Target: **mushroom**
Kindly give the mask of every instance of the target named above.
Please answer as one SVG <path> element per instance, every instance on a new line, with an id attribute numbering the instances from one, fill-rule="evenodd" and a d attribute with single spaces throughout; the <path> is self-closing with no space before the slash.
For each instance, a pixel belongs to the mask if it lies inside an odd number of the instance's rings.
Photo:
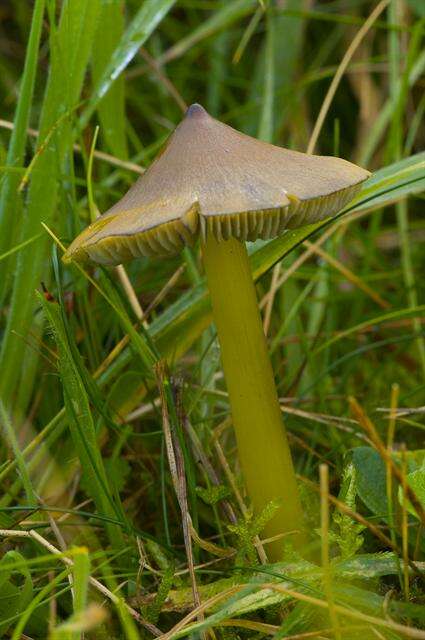
<path id="1" fill-rule="evenodd" d="M 366 170 L 339 158 L 308 155 L 265 143 L 243 134 L 211 117 L 199 104 L 193 104 L 151 165 L 122 199 L 85 230 L 72 242 L 64 256 L 65 262 L 90 260 L 107 265 L 114 265 L 142 256 L 166 256 L 178 252 L 186 245 L 192 245 L 200 237 L 204 265 L 218 337 L 242 472 L 248 495 L 257 514 L 273 500 L 280 506 L 265 527 L 265 534 L 270 537 L 297 532 L 293 538 L 296 545 L 303 541 L 303 520 L 296 480 L 253 283 L 245 242 L 278 236 L 286 230 L 315 222 L 338 212 L 352 199 L 369 174 Z M 269 545 L 269 557 L 274 560 L 281 558 L 282 543 L 280 539 Z"/>

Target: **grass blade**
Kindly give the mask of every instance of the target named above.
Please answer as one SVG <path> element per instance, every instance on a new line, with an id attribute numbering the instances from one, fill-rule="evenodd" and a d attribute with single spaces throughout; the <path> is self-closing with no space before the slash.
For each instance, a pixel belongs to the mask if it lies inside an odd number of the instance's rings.
<path id="1" fill-rule="evenodd" d="M 71 0 L 63 5 L 60 23 L 57 29 L 53 28 L 51 38 L 51 66 L 40 120 L 38 149 L 42 152 L 32 175 L 29 189 L 26 214 L 21 226 L 20 241 L 23 242 L 39 233 L 41 220 L 49 224 L 55 213 L 58 187 L 57 177 L 67 143 L 69 149 L 72 142 L 63 136 L 62 126 L 58 128 L 48 147 L 43 148 L 43 142 L 62 114 L 75 107 L 78 100 L 92 45 L 99 8 L 99 0 L 91 0 L 90 4 L 82 0 Z M 20 377 L 21 341 L 16 335 L 27 335 L 31 326 L 35 305 L 35 299 L 32 292 L 38 287 L 41 280 L 46 277 L 46 260 L 47 240 L 43 237 L 21 250 L 18 258 L 10 308 L 0 354 L 0 367 L 3 373 L 0 383 L 0 395 L 9 406 L 12 402 Z M 72 42 L 73 59 L 69 58 L 62 47 L 62 41 Z"/>
<path id="2" fill-rule="evenodd" d="M 45 0 L 37 0 L 34 6 L 31 28 L 26 54 L 25 65 L 22 76 L 19 99 L 14 120 L 14 125 L 7 153 L 7 167 L 18 167 L 23 164 L 31 108 L 38 60 L 38 53 L 42 29 Z M 2 177 L 0 195 L 0 255 L 6 253 L 16 237 L 16 221 L 19 217 L 20 211 L 22 206 L 21 199 L 17 194 L 17 190 L 20 179 L 20 174 L 11 172 Z M 8 259 L 0 268 L 0 304 L 4 301 L 10 281 L 10 263 Z"/>
<path id="3" fill-rule="evenodd" d="M 102 136 L 110 152 L 119 158 L 126 159 L 128 154 L 126 135 L 125 100 L 124 78 L 121 74 L 112 84 L 108 91 L 99 103 L 97 108 L 102 129 Z M 94 86 L 98 85 L 111 59 L 123 36 L 124 26 L 124 5 L 123 0 L 115 0 L 111 2 L 103 3 L 98 24 L 97 38 L 103 45 L 94 47 L 92 59 L 92 72 Z"/>
<path id="4" fill-rule="evenodd" d="M 99 78 L 94 88 L 87 106 L 81 117 L 81 126 L 84 127 L 102 98 L 106 95 L 115 81 L 130 62 L 174 4 L 176 0 L 145 0 L 142 6 L 127 28 L 114 52 L 108 64 Z"/>
<path id="5" fill-rule="evenodd" d="M 59 369 L 63 381 L 65 406 L 72 437 L 80 460 L 88 489 L 92 496 L 99 513 L 111 518 L 121 519 L 120 509 L 112 502 L 112 495 L 97 440 L 97 436 L 85 388 L 78 370 L 83 364 L 76 362 L 69 344 L 69 335 L 65 328 L 59 304 L 47 301 L 40 293 L 38 298 L 43 307 L 54 334 L 59 354 Z M 110 524 L 105 524 L 112 545 L 119 548 L 124 548 L 124 543 L 120 527 Z"/>

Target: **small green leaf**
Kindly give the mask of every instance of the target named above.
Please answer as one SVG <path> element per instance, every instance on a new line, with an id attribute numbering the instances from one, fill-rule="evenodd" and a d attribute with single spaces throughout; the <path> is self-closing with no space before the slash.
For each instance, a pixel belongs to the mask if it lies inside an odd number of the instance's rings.
<path id="1" fill-rule="evenodd" d="M 365 527 L 359 524 L 346 514 L 338 510 L 335 510 L 332 517 L 334 523 L 338 530 L 329 532 L 330 538 L 338 544 L 342 558 L 349 558 L 355 555 L 358 550 L 362 545 L 364 541 L 361 533 Z M 346 504 L 352 510 L 356 511 L 356 497 L 357 493 L 356 480 L 356 471 L 353 464 L 349 463 L 344 469 L 341 489 L 339 493 L 338 499 Z"/>
<path id="2" fill-rule="evenodd" d="M 240 520 L 235 525 L 228 525 L 228 530 L 236 536 L 237 540 L 237 546 L 238 550 L 235 561 L 236 565 L 243 564 L 246 558 L 250 564 L 255 565 L 257 561 L 256 550 L 254 544 L 254 538 L 260 534 L 267 523 L 271 520 L 279 507 L 276 502 L 272 501 L 266 505 L 261 513 L 255 517 L 250 512 L 245 518 Z"/>
<path id="3" fill-rule="evenodd" d="M 379 454 L 372 447 L 358 447 L 353 450 L 352 459 L 356 472 L 356 482 L 358 495 L 367 507 L 375 514 L 381 517 L 385 517 L 388 511 L 386 488 L 386 469 L 385 464 Z"/>
<path id="4" fill-rule="evenodd" d="M 421 503 L 425 506 L 425 467 L 422 468 L 407 474 L 406 479 L 408 484 L 414 492 Z M 419 518 L 414 508 L 411 503 L 407 500 L 407 510 L 413 515 L 419 519 Z M 402 488 L 403 487 L 399 486 L 398 498 L 401 505 L 403 504 L 403 493 Z"/>
<path id="5" fill-rule="evenodd" d="M 161 578 L 161 580 L 154 599 L 150 604 L 145 607 L 143 613 L 147 620 L 153 624 L 156 624 L 159 618 L 161 611 L 173 584 L 174 575 L 175 569 L 173 564 L 170 564 L 165 570 Z"/>
<path id="6" fill-rule="evenodd" d="M 206 504 L 211 505 L 215 505 L 222 500 L 228 498 L 231 494 L 231 490 L 224 485 L 213 485 L 209 488 L 205 488 L 198 486 L 196 488 L 196 493 Z"/>

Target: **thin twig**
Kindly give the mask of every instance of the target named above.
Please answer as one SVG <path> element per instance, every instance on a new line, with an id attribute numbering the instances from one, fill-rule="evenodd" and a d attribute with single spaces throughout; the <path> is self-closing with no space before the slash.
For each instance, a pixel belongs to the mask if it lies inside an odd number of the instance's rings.
<path id="1" fill-rule="evenodd" d="M 330 620 L 336 640 L 341 640 L 341 634 L 338 616 L 336 611 L 332 585 L 332 571 L 330 563 L 329 548 L 329 467 L 325 464 L 321 464 L 319 468 L 320 476 L 321 519 L 321 554 L 324 586 L 328 603 Z"/>
<path id="2" fill-rule="evenodd" d="M 157 307 L 170 290 L 176 283 L 185 269 L 185 265 L 183 265 L 177 269 L 152 302 L 147 308 L 142 316 L 142 320 L 147 319 L 152 311 Z M 93 375 L 96 380 L 110 365 L 130 342 L 130 337 L 127 333 L 114 347 L 100 365 Z M 139 325 L 139 323 L 134 325 L 135 330 Z"/>
<path id="3" fill-rule="evenodd" d="M 342 78 L 354 53 L 374 23 L 387 6 L 390 0 L 381 0 L 363 24 L 347 49 L 329 87 L 328 91 L 323 102 L 307 147 L 307 154 L 313 153 L 316 144 L 325 119 L 337 89 Z"/>
<path id="4" fill-rule="evenodd" d="M 401 522 L 402 544 L 403 572 L 403 589 L 406 602 L 409 602 L 409 567 L 408 563 L 409 557 L 409 547 L 408 524 L 407 495 L 407 488 L 408 484 L 406 479 L 407 471 L 406 448 L 404 443 L 401 450 L 402 464 L 401 472 L 402 476 L 402 481 L 401 485 L 402 491 L 402 513 Z"/>
<path id="5" fill-rule="evenodd" d="M 268 335 L 270 326 L 271 316 L 273 305 L 274 300 L 276 293 L 279 288 L 279 279 L 281 268 L 281 262 L 277 262 L 279 263 L 273 268 L 271 282 L 266 303 L 265 304 L 263 322 L 263 329 L 266 336 Z"/>
<path id="6" fill-rule="evenodd" d="M 146 330 L 148 328 L 148 324 L 146 320 L 146 314 L 144 313 L 139 300 L 137 296 L 126 271 L 122 264 L 119 264 L 115 269 L 116 271 L 122 286 L 126 294 L 130 304 L 138 320 L 143 326 Z"/>
<path id="7" fill-rule="evenodd" d="M 319 256 L 338 271 L 350 282 L 365 293 L 382 308 L 387 309 L 391 308 L 391 305 L 385 300 L 374 290 L 358 276 L 338 260 L 331 255 L 318 245 L 314 244 L 307 240 L 302 244 L 308 248 L 312 248 L 315 254 Z"/>
<path id="8" fill-rule="evenodd" d="M 187 108 L 187 104 L 179 92 L 176 87 L 171 81 L 165 74 L 162 67 L 158 63 L 148 52 L 145 48 L 141 48 L 140 51 L 141 56 L 144 58 L 148 65 L 154 72 L 165 89 L 169 94 L 175 101 L 184 114 Z"/>
<path id="9" fill-rule="evenodd" d="M 148 326 L 146 321 L 144 318 L 144 313 L 124 266 L 121 264 L 115 267 L 115 270 L 130 304 L 137 318 L 143 325 L 146 329 Z M 97 127 L 94 134 L 90 152 L 87 173 L 87 186 L 88 200 L 92 221 L 100 217 L 100 213 L 94 201 L 92 190 L 92 161 L 94 156 L 95 148 L 99 127 Z"/>
<path id="10" fill-rule="evenodd" d="M 94 151 L 94 157 L 110 164 L 130 171 L 141 175 L 145 172 L 144 168 L 132 162 L 122 160 L 108 153 L 100 151 Z M 0 128 L 11 130 L 14 130 L 14 123 L 0 118 Z M 39 133 L 37 130 L 28 127 L 27 132 L 30 137 L 38 137 Z M 73 150 L 78 153 L 82 153 L 81 145 L 75 144 L 73 146 Z"/>
<path id="11" fill-rule="evenodd" d="M 186 432 L 191 443 L 193 452 L 195 459 L 206 474 L 213 485 L 218 486 L 221 484 L 220 479 L 217 473 L 204 451 L 200 440 L 187 417 L 186 418 L 183 425 Z M 223 509 L 229 520 L 232 524 L 236 524 L 237 520 L 235 513 L 232 506 L 229 501 L 224 499 L 225 500 L 220 501 Z"/>
<path id="12" fill-rule="evenodd" d="M 191 534 L 192 524 L 189 512 L 187 499 L 186 480 L 183 455 L 177 435 L 172 427 L 168 407 L 168 401 L 165 386 L 165 384 L 169 385 L 165 362 L 159 361 L 155 366 L 155 372 L 161 400 L 162 414 L 162 423 L 166 450 L 172 481 L 181 513 L 183 534 L 190 577 L 191 581 L 193 599 L 195 607 L 199 607 L 201 603 L 196 581 L 192 548 L 192 539 Z"/>
<path id="13" fill-rule="evenodd" d="M 395 524 L 393 502 L 393 482 L 392 468 L 390 464 L 386 461 L 386 488 L 388 511 L 388 521 L 390 528 L 390 535 L 394 545 L 396 542 Z M 390 455 L 392 450 L 394 439 L 395 429 L 396 423 L 397 407 L 399 396 L 399 384 L 393 384 L 391 388 L 391 409 L 387 435 L 387 448 Z"/>
<path id="14" fill-rule="evenodd" d="M 319 237 L 317 241 L 304 251 L 278 279 L 275 286 L 274 293 L 287 281 L 296 270 L 314 254 L 316 246 L 320 246 L 322 244 L 333 234 L 336 229 L 336 225 L 333 225 Z M 262 299 L 260 303 L 261 310 L 268 302 L 271 292 L 269 291 Z"/>

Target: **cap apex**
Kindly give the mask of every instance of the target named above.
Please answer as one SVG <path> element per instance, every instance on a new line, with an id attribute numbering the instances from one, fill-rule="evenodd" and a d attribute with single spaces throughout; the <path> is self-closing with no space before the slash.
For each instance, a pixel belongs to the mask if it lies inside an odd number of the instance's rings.
<path id="1" fill-rule="evenodd" d="M 192 103 L 188 108 L 186 112 L 186 117 L 196 117 L 208 115 L 206 110 L 199 104 L 197 103 Z"/>

